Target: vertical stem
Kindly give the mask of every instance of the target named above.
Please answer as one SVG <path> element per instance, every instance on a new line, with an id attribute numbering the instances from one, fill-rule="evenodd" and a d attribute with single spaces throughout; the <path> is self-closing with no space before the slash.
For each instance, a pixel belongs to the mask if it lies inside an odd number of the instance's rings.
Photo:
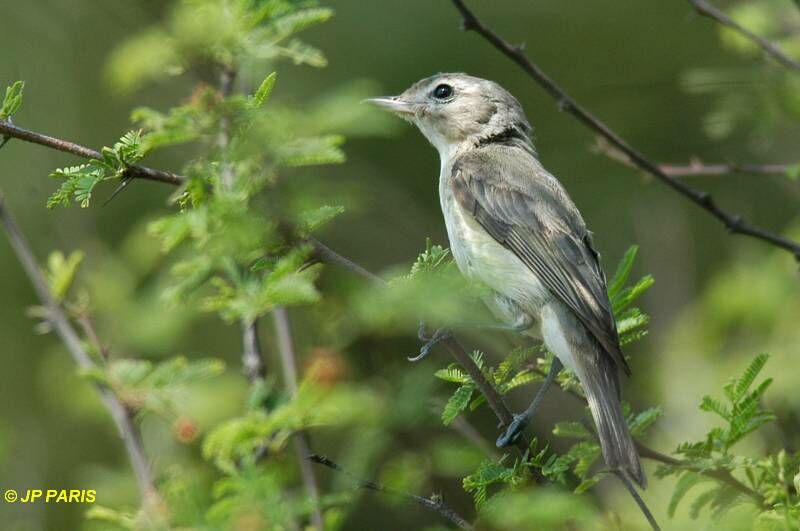
<path id="1" fill-rule="evenodd" d="M 265 378 L 266 374 L 266 369 L 260 346 L 258 331 L 258 320 L 243 323 L 243 346 L 242 361 L 243 371 L 249 381 L 253 384 Z"/>
<path id="2" fill-rule="evenodd" d="M 273 312 L 273 319 L 277 337 L 278 345 L 285 384 L 292 398 L 296 398 L 298 390 L 296 358 L 289 316 L 287 310 L 283 307 L 277 307 Z M 324 525 L 320 510 L 319 497 L 319 491 L 313 469 L 309 460 L 310 450 L 307 434 L 301 431 L 295 434 L 294 443 L 297 454 L 303 482 L 313 505 L 313 510 L 311 515 L 312 523 L 318 531 L 323 531 Z"/>
<path id="3" fill-rule="evenodd" d="M 0 220 L 6 231 L 11 244 L 40 301 L 47 310 L 47 318 L 51 323 L 55 331 L 70 353 L 77 366 L 81 369 L 93 369 L 97 366 L 92 360 L 75 329 L 69 321 L 62 307 L 52 296 L 46 281 L 41 272 L 29 244 L 15 222 L 10 213 L 6 209 L 2 195 L 0 195 Z M 155 482 L 149 462 L 145 454 L 140 434 L 135 424 L 132 413 L 108 387 L 96 385 L 97 391 L 102 402 L 111 415 L 126 450 L 137 481 L 143 503 L 157 498 Z"/>

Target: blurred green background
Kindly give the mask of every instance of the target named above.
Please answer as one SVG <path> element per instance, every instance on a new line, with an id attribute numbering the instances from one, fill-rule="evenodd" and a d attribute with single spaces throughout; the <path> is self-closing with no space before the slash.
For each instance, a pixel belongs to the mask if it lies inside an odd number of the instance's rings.
<path id="1" fill-rule="evenodd" d="M 379 93 L 396 94 L 417 80 L 439 71 L 462 71 L 499 82 L 519 98 L 534 126 L 538 151 L 545 166 L 561 179 L 585 217 L 609 269 L 633 242 L 641 246 L 636 274 L 652 273 L 657 281 L 641 305 L 653 317 L 649 337 L 629 349 L 634 377 L 624 383 L 624 394 L 637 408 L 662 403 L 666 413 L 650 434 L 651 446 L 664 451 L 706 432 L 710 421 L 695 409 L 700 398 L 740 371 L 755 352 L 768 351 L 774 355 L 765 373 L 776 380 L 767 404 L 779 413 L 782 433 L 763 445 L 800 443 L 797 359 L 800 354 L 800 292 L 793 258 L 752 239 L 728 235 L 719 223 L 657 182 L 592 151 L 593 135 L 563 112 L 516 67 L 475 35 L 459 31 L 460 18 L 445 0 L 329 1 L 337 14 L 331 22 L 309 31 L 303 38 L 327 52 L 327 69 L 282 66 L 274 99 L 298 105 L 334 87 L 358 80 L 371 80 Z M 650 157 L 666 163 L 684 163 L 696 156 L 705 161 L 794 162 L 798 152 L 797 95 L 773 66 L 725 47 L 716 25 L 693 14 L 686 2 L 629 0 L 582 2 L 507 0 L 471 3 L 504 36 L 527 44 L 528 53 L 579 101 Z M 0 188 L 40 259 L 53 249 L 87 251 L 85 281 L 104 313 L 96 318 L 103 338 L 115 352 L 153 359 L 178 353 L 225 358 L 231 369 L 223 380 L 207 387 L 190 407 L 207 426 L 235 410 L 244 390 L 238 374 L 239 330 L 208 316 L 164 306 L 148 273 L 159 261 L 157 244 L 143 231 L 146 221 L 165 211 L 169 190 L 156 183 L 137 182 L 109 205 L 46 211 L 44 201 L 57 184 L 46 176 L 52 169 L 76 162 L 73 157 L 13 140 L 0 151 Z M 55 337 L 36 335 L 25 310 L 37 300 L 5 238 L 0 238 L 0 488 L 96 488 L 102 504 L 135 503 L 136 487 L 126 476 L 127 464 L 113 428 Z M 184 78 L 124 95 L 112 89 L 105 70 L 109 53 L 127 37 L 160 20 L 167 6 L 161 0 L 35 0 L 3 6 L 0 86 L 21 78 L 27 82 L 24 108 L 14 119 L 21 126 L 96 147 L 108 145 L 129 128 L 129 110 L 142 104 L 163 110 L 189 94 L 196 80 Z M 352 137 L 345 146 L 347 163 L 310 171 L 322 194 L 345 199 L 349 212 L 324 230 L 324 242 L 377 272 L 412 261 L 429 237 L 447 245 L 437 197 L 438 156 L 417 131 L 400 122 L 388 125 L 385 137 Z M 295 331 L 302 366 L 321 351 L 334 350 L 349 379 L 368 381 L 386 393 L 438 392 L 431 372 L 448 361 L 443 352 L 413 368 L 404 359 L 417 347 L 413 330 L 396 337 L 363 337 L 342 346 L 333 323 L 323 329 L 314 326 L 315 311 L 296 310 Z M 691 178 L 691 184 L 711 192 L 721 204 L 766 227 L 797 236 L 799 183 L 783 175 Z M 441 490 L 452 504 L 469 514 L 471 503 L 455 474 L 437 468 L 436 454 L 419 455 L 432 433 L 447 436 L 434 414 L 422 408 L 418 420 L 391 434 L 391 450 L 359 472 L 375 477 L 390 458 L 401 464 L 404 456 L 431 473 L 417 484 L 422 493 Z M 347 529 L 410 529 L 437 521 L 435 517 L 391 498 L 367 494 L 348 521 Z M 75 505 L 0 505 L 2 529 L 76 529 L 86 507 Z M 170 427 L 144 422 L 145 441 L 158 467 L 190 457 L 198 449 L 170 441 Z M 581 410 L 553 390 L 534 428 L 545 437 L 553 423 Z M 634 523 L 640 518 L 616 483 L 590 493 Z M 653 480 L 644 498 L 663 516 L 673 480 Z M 323 293 L 357 281 L 340 271 L 324 272 Z M 178 170 L 180 151 L 148 158 L 147 166 Z M 484 411 L 474 421 L 492 441 L 497 427 Z M 269 368 L 277 368 L 270 327 L 263 326 Z M 688 525 L 685 509 L 663 527 L 681 529 Z M 513 395 L 514 407 L 523 407 L 531 389 Z M 336 488 L 329 474 L 320 471 L 325 491 Z M 252 89 L 261 79 L 244 77 L 239 84 Z M 336 455 L 336 449 L 322 448 L 324 435 L 315 450 Z"/>

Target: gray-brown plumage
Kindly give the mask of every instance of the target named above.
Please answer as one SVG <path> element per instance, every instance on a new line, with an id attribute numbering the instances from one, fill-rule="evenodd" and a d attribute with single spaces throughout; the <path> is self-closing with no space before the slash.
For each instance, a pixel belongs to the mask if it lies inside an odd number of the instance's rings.
<path id="1" fill-rule="evenodd" d="M 621 349 L 601 265 L 582 217 L 558 180 L 545 170 L 538 160 L 529 136 L 530 126 L 518 101 L 496 83 L 463 74 L 442 74 L 420 81 L 399 96 L 370 100 L 413 122 L 440 153 L 441 164 L 439 192 L 452 253 L 462 273 L 492 289 L 487 304 L 499 320 L 529 336 L 540 338 L 565 366 L 575 372 L 583 387 L 594 419 L 606 464 L 612 469 L 625 471 L 643 487 L 646 480 L 620 406 L 617 370 L 630 371 Z"/>

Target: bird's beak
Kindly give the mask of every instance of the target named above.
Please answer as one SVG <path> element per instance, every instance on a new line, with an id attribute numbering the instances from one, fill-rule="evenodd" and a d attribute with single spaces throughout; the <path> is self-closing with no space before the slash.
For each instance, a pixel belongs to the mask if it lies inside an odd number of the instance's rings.
<path id="1" fill-rule="evenodd" d="M 391 96 L 387 97 L 382 97 L 366 99 L 364 102 L 375 105 L 381 108 L 399 115 L 409 115 L 414 114 L 414 104 L 404 100 L 397 96 Z"/>

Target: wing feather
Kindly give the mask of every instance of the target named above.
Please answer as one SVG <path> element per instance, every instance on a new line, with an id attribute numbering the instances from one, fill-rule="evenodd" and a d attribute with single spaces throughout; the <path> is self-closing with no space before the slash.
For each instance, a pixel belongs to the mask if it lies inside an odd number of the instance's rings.
<path id="1" fill-rule="evenodd" d="M 504 165 L 494 158 L 508 160 L 486 152 L 462 155 L 453 166 L 451 184 L 457 203 L 467 212 L 499 243 L 514 253 L 541 281 L 554 295 L 572 310 L 610 356 L 629 375 L 630 370 L 620 347 L 616 326 L 607 292 L 605 276 L 599 262 L 599 256 L 592 246 L 591 237 L 576 209 L 555 179 L 537 165 L 531 168 Z M 527 179 L 521 172 L 534 173 Z"/>

